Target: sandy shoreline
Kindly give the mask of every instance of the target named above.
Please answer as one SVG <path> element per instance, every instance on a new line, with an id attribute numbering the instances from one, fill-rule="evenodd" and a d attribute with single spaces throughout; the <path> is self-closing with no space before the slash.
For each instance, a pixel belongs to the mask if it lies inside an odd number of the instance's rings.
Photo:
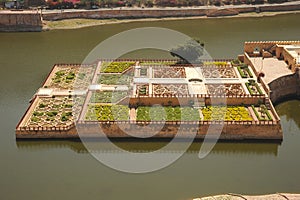
<path id="1" fill-rule="evenodd" d="M 232 18 L 239 18 L 262 17 L 268 17 L 280 15 L 293 14 L 300 13 L 300 11 L 285 11 L 283 12 L 275 12 L 247 13 L 243 13 L 236 15 L 231 16 L 209 17 L 205 16 L 183 17 L 174 17 L 156 18 L 152 18 L 130 19 L 68 19 L 56 21 L 43 21 L 43 30 L 46 31 L 50 30 L 69 29 L 78 29 L 88 27 L 105 25 L 114 24 L 128 23 L 137 22 L 142 22 L 165 21 L 183 20 L 196 19 L 201 19 Z"/>

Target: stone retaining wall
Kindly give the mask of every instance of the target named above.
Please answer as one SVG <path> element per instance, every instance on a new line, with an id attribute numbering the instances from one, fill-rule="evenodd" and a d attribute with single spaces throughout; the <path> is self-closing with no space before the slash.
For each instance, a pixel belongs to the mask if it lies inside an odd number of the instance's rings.
<path id="1" fill-rule="evenodd" d="M 78 138 L 77 130 L 81 132 L 83 137 L 102 137 L 99 131 L 103 132 L 107 137 L 116 138 L 128 138 L 133 137 L 125 133 L 128 131 L 128 133 L 140 135 L 144 132 L 144 136 L 151 136 L 147 134 L 158 133 L 152 138 L 172 138 L 179 132 L 179 126 L 183 133 L 180 137 L 183 138 L 187 138 L 192 136 L 196 133 L 196 138 L 203 139 L 207 134 L 209 127 L 211 128 L 208 137 L 213 136 L 221 131 L 220 139 L 233 140 L 254 139 L 265 140 L 282 140 L 282 132 L 280 124 L 281 123 L 273 124 L 277 122 L 272 121 L 264 124 L 257 124 L 249 122 L 249 124 L 237 123 L 225 123 L 222 129 L 222 125 L 205 122 L 201 124 L 166 124 L 162 123 L 157 125 L 153 124 L 150 125 L 146 124 L 142 125 L 143 131 L 137 128 L 137 124 L 123 123 L 115 123 L 111 124 L 105 123 L 99 125 L 99 123 L 88 123 L 78 126 L 78 130 L 74 127 L 68 131 L 22 131 L 16 130 L 16 137 L 20 139 L 28 138 L 32 139 L 37 138 Z"/>
<path id="2" fill-rule="evenodd" d="M 270 93 L 270 98 L 273 103 L 277 103 L 286 98 L 293 97 L 299 97 L 300 95 L 300 85 L 299 72 L 291 75 L 283 76 L 269 83 Z"/>
<path id="3" fill-rule="evenodd" d="M 236 15 L 240 13 L 257 12 L 256 11 L 266 12 L 271 11 L 271 12 L 282 11 L 289 11 L 300 10 L 300 4 L 288 5 L 282 5 L 271 5 L 267 6 L 265 5 L 253 6 L 245 5 L 245 7 L 217 8 L 213 7 L 211 8 L 187 9 L 189 8 L 173 9 L 163 8 L 153 9 L 132 9 L 128 10 L 124 9 L 101 10 L 89 11 L 67 12 L 57 13 L 43 13 L 43 19 L 51 21 L 57 20 L 77 18 L 103 19 L 115 18 L 118 19 L 144 18 L 151 18 L 174 17 L 181 17 L 204 16 L 214 17 L 225 16 Z"/>
<path id="4" fill-rule="evenodd" d="M 24 14 L 16 13 L 1 13 L 0 11 L 0 32 L 8 32 L 15 31 L 19 32 L 26 31 L 41 31 L 42 29 L 42 23 L 41 19 L 40 14 L 34 13 L 22 13 Z"/>

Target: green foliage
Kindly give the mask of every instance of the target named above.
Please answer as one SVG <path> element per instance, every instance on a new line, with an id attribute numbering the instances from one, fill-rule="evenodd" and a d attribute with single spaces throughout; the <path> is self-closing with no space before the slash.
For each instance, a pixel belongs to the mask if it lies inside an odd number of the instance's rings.
<path id="1" fill-rule="evenodd" d="M 51 112 L 47 112 L 46 115 L 50 117 L 53 117 L 57 115 L 59 113 L 56 111 L 49 111 Z"/>
<path id="2" fill-rule="evenodd" d="M 198 121 L 200 120 L 199 111 L 198 109 L 195 109 L 191 107 L 180 107 L 178 106 L 174 107 L 170 106 L 158 107 L 141 106 L 137 108 L 137 120 L 140 121 Z"/>
<path id="3" fill-rule="evenodd" d="M 207 106 L 201 110 L 205 121 L 215 120 L 234 121 L 250 121 L 253 119 L 252 118 L 249 114 L 248 110 L 245 107 L 241 106 L 227 106 L 229 107 L 221 106 Z"/>
<path id="4" fill-rule="evenodd" d="M 170 54 L 175 57 L 177 57 L 184 61 L 186 63 L 201 63 L 201 59 L 200 59 L 203 54 L 203 50 L 204 50 L 203 46 L 197 41 L 190 39 L 192 40 L 186 41 L 186 43 L 182 45 L 178 45 L 178 46 L 170 50 Z"/>
<path id="5" fill-rule="evenodd" d="M 129 109 L 127 106 L 119 105 L 89 105 L 88 108 L 85 118 L 85 120 L 100 121 L 104 121 L 123 120 L 129 120 Z"/>
<path id="6" fill-rule="evenodd" d="M 140 62 L 141 67 L 142 66 L 151 65 L 151 66 L 156 65 L 167 65 L 167 66 L 176 64 L 176 62 L 174 61 L 144 61 Z"/>
<path id="7" fill-rule="evenodd" d="M 56 72 L 54 77 L 52 79 L 53 83 L 59 84 L 60 83 L 70 83 L 74 80 L 76 76 L 75 72 L 71 71 L 68 72 L 67 70 L 61 70 Z"/>
<path id="8" fill-rule="evenodd" d="M 241 64 L 241 61 L 238 59 L 234 59 L 236 60 L 232 60 L 231 63 L 232 65 L 236 65 Z"/>
<path id="9" fill-rule="evenodd" d="M 67 80 L 73 80 L 75 77 L 75 73 L 73 72 L 69 72 L 67 76 L 66 77 Z"/>
<path id="10" fill-rule="evenodd" d="M 246 83 L 245 84 L 248 90 L 251 95 L 259 95 L 263 94 L 262 90 L 260 88 L 257 83 L 254 82 L 254 83 L 251 81 L 250 81 Z"/>
<path id="11" fill-rule="evenodd" d="M 114 91 L 116 92 L 110 91 L 100 91 L 102 92 L 97 92 L 93 93 L 92 97 L 91 98 L 91 103 L 115 103 L 122 99 L 123 98 L 127 96 L 127 92 L 119 91 Z"/>
<path id="12" fill-rule="evenodd" d="M 39 104 L 39 108 L 45 108 L 47 106 L 45 104 L 41 103 Z"/>
<path id="13" fill-rule="evenodd" d="M 129 81 L 133 78 L 129 75 L 125 74 L 124 75 L 120 74 L 104 74 L 100 76 L 98 80 L 98 83 L 102 84 L 111 85 L 127 85 L 131 82 Z"/>
<path id="14" fill-rule="evenodd" d="M 205 62 L 202 64 L 206 65 L 210 65 L 221 66 L 226 66 L 227 64 L 227 62 L 221 61 L 216 61 L 212 62 Z"/>
<path id="15" fill-rule="evenodd" d="M 31 121 L 34 122 L 39 122 L 40 120 L 38 117 L 34 116 L 32 118 L 31 116 Z"/>
<path id="16" fill-rule="evenodd" d="M 260 112 L 260 115 L 258 111 L 257 112 L 258 107 L 257 109 L 254 105 L 251 105 L 252 108 L 255 114 L 258 119 L 258 120 L 263 121 L 268 120 L 272 120 L 272 118 L 269 112 L 265 106 L 264 104 L 264 106 L 259 108 Z"/>
<path id="17" fill-rule="evenodd" d="M 42 112 L 35 111 L 34 113 L 33 111 L 33 116 L 43 116 L 45 114 Z"/>
<path id="18" fill-rule="evenodd" d="M 72 112 L 63 112 L 61 116 L 61 121 L 63 121 L 64 122 L 69 120 L 69 116 L 70 118 L 72 116 Z"/>
<path id="19" fill-rule="evenodd" d="M 110 62 L 112 63 L 106 62 L 104 62 L 102 63 L 101 72 L 106 73 L 121 73 L 123 72 L 135 64 L 134 62 Z"/>
<path id="20" fill-rule="evenodd" d="M 139 86 L 138 93 L 140 95 L 147 95 L 147 86 L 141 86 L 140 88 Z"/>

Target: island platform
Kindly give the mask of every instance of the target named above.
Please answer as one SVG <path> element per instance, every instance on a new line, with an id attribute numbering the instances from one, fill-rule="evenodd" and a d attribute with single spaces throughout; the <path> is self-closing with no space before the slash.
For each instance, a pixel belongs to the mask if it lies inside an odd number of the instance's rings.
<path id="1" fill-rule="evenodd" d="M 271 42 L 246 42 L 244 55 L 235 60 L 207 60 L 199 64 L 184 64 L 179 60 L 99 60 L 89 65 L 75 64 L 55 64 L 42 86 L 34 96 L 26 112 L 16 127 L 16 138 L 21 139 L 54 138 L 66 139 L 71 138 L 87 137 L 132 138 L 136 137 L 149 138 L 173 138 L 179 133 L 181 138 L 193 137 L 202 139 L 208 136 L 213 137 L 220 134 L 220 139 L 231 140 L 255 139 L 260 140 L 282 140 L 283 136 L 280 123 L 280 119 L 273 106 L 270 97 L 277 101 L 281 89 L 272 88 L 282 77 L 285 79 L 289 78 L 297 84 L 299 61 L 296 53 L 300 48 L 300 42 L 296 41 L 286 42 L 275 41 Z M 271 67 L 281 68 L 283 74 L 279 73 L 271 76 Z M 289 95 L 299 93 L 290 89 Z M 275 65 L 270 64 L 271 60 Z M 294 56 L 290 59 L 290 54 Z M 268 64 L 263 64 L 268 60 Z M 294 86 L 297 90 L 298 86 Z"/>

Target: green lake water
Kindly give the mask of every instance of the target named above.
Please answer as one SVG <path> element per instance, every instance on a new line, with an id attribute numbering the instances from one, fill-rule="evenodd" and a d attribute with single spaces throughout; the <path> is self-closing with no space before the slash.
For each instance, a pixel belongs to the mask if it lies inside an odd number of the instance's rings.
<path id="1" fill-rule="evenodd" d="M 81 199 L 130 200 L 140 199 L 147 200 L 159 199 L 170 200 L 181 200 L 196 197 L 224 193 L 237 193 L 256 194 L 280 192 L 300 192 L 300 159 L 299 155 L 300 149 L 300 101 L 294 100 L 285 102 L 276 106 L 281 119 L 284 138 L 282 144 L 250 143 L 219 143 L 205 159 L 199 160 L 198 155 L 199 143 L 194 144 L 181 158 L 168 167 L 158 171 L 146 174 L 127 174 L 113 170 L 101 164 L 89 154 L 85 150 L 81 143 L 68 141 L 24 141 L 16 142 L 14 132 L 16 125 L 29 105 L 28 101 L 41 85 L 54 63 L 77 63 L 82 61 L 85 57 L 98 43 L 111 36 L 125 30 L 140 27 L 163 27 L 177 30 L 192 37 L 196 37 L 205 43 L 205 47 L 213 58 L 234 58 L 243 52 L 243 41 L 262 40 L 300 40 L 300 13 L 280 16 L 261 18 L 210 19 L 148 22 L 140 22 L 100 26 L 74 30 L 59 30 L 37 33 L 0 33 L 0 113 L 1 118 L 0 155 L 1 159 L 0 168 L 0 199 L 54 200 L 52 199 L 77 200 Z M 121 146 L 128 148 L 152 150 L 163 144 L 159 142 L 139 143 L 122 142 Z M 167 54 L 149 50 L 128 55 L 126 57 L 140 57 L 165 58 Z"/>

